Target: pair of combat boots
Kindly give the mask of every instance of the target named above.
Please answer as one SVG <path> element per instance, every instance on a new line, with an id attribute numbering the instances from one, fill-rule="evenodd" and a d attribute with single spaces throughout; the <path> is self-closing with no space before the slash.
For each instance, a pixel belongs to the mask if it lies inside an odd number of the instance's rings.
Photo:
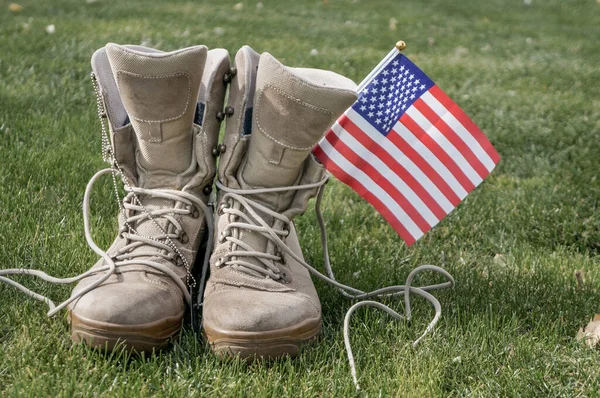
<path id="1" fill-rule="evenodd" d="M 258 54 L 247 45 L 238 51 L 232 69 L 227 50 L 196 46 L 168 53 L 144 47 L 110 44 L 94 53 L 92 61 L 101 116 L 108 120 L 109 134 L 105 146 L 114 168 L 96 174 L 88 186 L 84 203 L 87 241 L 102 257 L 79 281 L 67 303 L 73 340 L 108 349 L 122 342 L 139 352 L 161 347 L 180 330 L 187 306 L 193 305 L 192 285 L 203 288 L 202 331 L 216 354 L 271 358 L 296 354 L 301 346 L 317 336 L 321 328 L 321 306 L 307 268 L 301 266 L 302 254 L 292 219 L 306 210 L 307 204 L 327 178 L 325 170 L 312 156 L 312 149 L 337 118 L 356 100 L 355 84 L 343 76 L 324 70 L 286 67 L 268 53 Z M 106 253 L 96 246 L 89 234 L 89 194 L 94 181 L 104 172 L 122 177 L 126 194 L 120 203 L 119 234 Z M 202 267 L 203 241 L 210 256 L 209 271 L 194 279 L 194 263 Z M 209 205 L 216 173 L 216 214 Z M 219 143 L 220 124 L 226 118 L 225 138 Z M 229 84 L 227 107 L 223 104 Z"/>

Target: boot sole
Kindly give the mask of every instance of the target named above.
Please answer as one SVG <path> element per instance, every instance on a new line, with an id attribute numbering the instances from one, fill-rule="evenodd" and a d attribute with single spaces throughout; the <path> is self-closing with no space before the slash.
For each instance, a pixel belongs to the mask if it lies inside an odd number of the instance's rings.
<path id="1" fill-rule="evenodd" d="M 302 348 L 317 339 L 321 331 L 321 318 L 307 320 L 297 325 L 282 329 L 262 332 L 226 331 L 214 329 L 205 324 L 203 328 L 205 337 L 215 355 L 224 358 L 240 357 L 241 359 L 250 361 L 258 359 L 275 359 L 285 356 L 296 357 Z"/>
<path id="2" fill-rule="evenodd" d="M 175 316 L 166 318 L 150 323 L 135 325 L 123 325 L 97 321 L 84 318 L 75 314 L 70 309 L 68 315 L 68 319 L 71 325 L 71 339 L 76 343 L 83 343 L 89 346 L 110 352 L 117 346 L 124 346 L 138 353 L 159 350 L 168 344 L 172 337 L 181 329 L 184 312 Z"/>

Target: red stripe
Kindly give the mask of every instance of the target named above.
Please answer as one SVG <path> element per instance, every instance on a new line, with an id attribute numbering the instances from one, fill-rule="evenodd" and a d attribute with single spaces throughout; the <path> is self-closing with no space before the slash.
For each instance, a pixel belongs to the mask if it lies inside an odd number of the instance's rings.
<path id="1" fill-rule="evenodd" d="M 326 134 L 324 137 L 326 139 L 335 147 L 336 146 L 338 141 L 339 141 L 339 137 L 331 128 Z"/>
<path id="2" fill-rule="evenodd" d="M 362 197 L 374 206 L 377 211 L 381 214 L 400 236 L 408 246 L 412 245 L 415 241 L 415 239 L 387 207 L 374 195 L 359 182 L 343 170 L 324 153 L 320 146 L 317 146 L 313 151 L 316 157 L 321 161 L 328 171 L 332 173 L 335 177 L 352 188 Z"/>
<path id="3" fill-rule="evenodd" d="M 400 206 L 419 228 L 423 232 L 427 232 L 433 225 L 429 224 L 412 204 L 401 192 L 370 164 L 357 154 L 340 139 L 330 139 L 331 135 L 324 136 L 338 152 L 357 168 L 362 171 L 393 198 L 396 203 Z"/>
<path id="4" fill-rule="evenodd" d="M 483 132 L 478 127 L 464 112 L 455 102 L 453 102 L 436 84 L 428 90 L 444 107 L 454 115 L 457 119 L 473 136 L 477 140 L 481 146 L 490 157 L 494 163 L 498 163 L 500 159 L 499 155 Z"/>
<path id="5" fill-rule="evenodd" d="M 407 184 L 432 212 L 440 220 L 444 218 L 447 213 L 442 208 L 420 183 L 399 163 L 386 151 L 379 144 L 374 141 L 360 128 L 350 119 L 344 116 L 337 121 L 342 127 L 365 147 L 376 156 Z M 330 141 L 333 146 L 335 142 Z M 387 145 L 393 145 L 391 143 Z"/>
<path id="6" fill-rule="evenodd" d="M 468 178 L 457 164 L 435 140 L 430 136 L 405 112 L 400 118 L 400 122 L 407 128 L 443 163 L 468 193 L 476 187 Z"/>
<path id="7" fill-rule="evenodd" d="M 483 179 L 489 174 L 488 170 L 469 147 L 452 128 L 420 98 L 412 104 L 421 112 L 429 122 L 441 132 L 463 156 L 469 164 L 479 175 Z"/>
<path id="8" fill-rule="evenodd" d="M 391 130 L 387 135 L 387 139 L 399 149 L 402 148 L 401 150 L 417 165 L 448 199 L 455 208 L 460 203 L 461 199 L 441 176 L 419 153 L 410 146 L 408 142 L 401 137 L 395 130 Z"/>

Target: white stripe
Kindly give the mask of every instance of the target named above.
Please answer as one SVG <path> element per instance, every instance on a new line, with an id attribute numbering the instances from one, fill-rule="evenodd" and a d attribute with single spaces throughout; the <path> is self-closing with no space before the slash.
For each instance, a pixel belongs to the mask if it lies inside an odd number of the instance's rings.
<path id="1" fill-rule="evenodd" d="M 479 185 L 482 181 L 482 179 L 460 152 L 416 107 L 412 106 L 407 109 L 406 114 L 410 116 L 433 140 L 437 142 L 440 147 L 453 159 L 458 166 L 475 186 Z"/>
<path id="2" fill-rule="evenodd" d="M 414 222 L 388 193 L 374 182 L 371 178 L 362 171 L 356 167 L 344 157 L 326 140 L 322 140 L 319 145 L 329 159 L 348 174 L 354 178 L 383 203 L 412 236 L 416 241 L 424 234 Z"/>
<path id="3" fill-rule="evenodd" d="M 337 123 L 331 128 L 341 140 L 353 151 L 361 158 L 372 166 L 376 170 L 389 182 L 399 190 L 416 210 L 427 222 L 431 226 L 436 224 L 440 221 L 427 206 L 405 182 L 378 157 L 365 147 L 355 138 L 341 126 Z"/>
<path id="4" fill-rule="evenodd" d="M 472 133 L 468 131 L 452 113 L 446 108 L 428 91 L 420 97 L 451 129 L 452 129 L 471 150 L 475 155 L 479 159 L 489 172 L 493 170 L 495 166 L 494 162 L 488 154 L 481 146 L 479 142 L 475 138 Z"/>
<path id="5" fill-rule="evenodd" d="M 393 128 L 393 130 L 411 146 L 440 176 L 448 185 L 459 198 L 461 200 L 469 194 L 462 186 L 455 177 L 439 159 L 432 153 L 430 149 L 426 146 L 405 126 L 401 122 L 397 122 Z"/>
<path id="6" fill-rule="evenodd" d="M 346 112 L 347 117 L 351 120 L 375 142 L 379 145 L 412 175 L 415 179 L 431 196 L 445 212 L 446 214 L 453 210 L 454 206 L 422 170 L 394 144 L 373 127 L 359 114 L 351 108 Z"/>

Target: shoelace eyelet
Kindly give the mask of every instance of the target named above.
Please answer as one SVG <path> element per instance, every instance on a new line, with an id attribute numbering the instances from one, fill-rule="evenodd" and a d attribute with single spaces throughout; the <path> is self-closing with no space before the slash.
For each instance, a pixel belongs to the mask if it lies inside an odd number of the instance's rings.
<path id="1" fill-rule="evenodd" d="M 283 283 L 288 284 L 292 282 L 291 277 L 286 273 L 288 272 L 282 272 L 281 275 L 281 279 Z"/>
<path id="2" fill-rule="evenodd" d="M 128 228 L 124 225 L 118 230 L 118 236 L 122 239 L 126 238 L 125 237 L 124 234 L 127 232 Z"/>
<path id="3" fill-rule="evenodd" d="M 236 75 L 237 74 L 237 70 L 235 67 L 231 67 L 228 72 L 226 72 L 223 76 L 223 80 L 224 84 L 229 84 Z"/>
<path id="4" fill-rule="evenodd" d="M 224 112 L 225 116 L 228 117 L 232 116 L 234 113 L 234 108 L 230 106 L 226 106 L 228 107 L 225 107 Z"/>
<path id="5" fill-rule="evenodd" d="M 219 144 L 213 148 L 212 150 L 212 154 L 215 158 L 216 157 L 220 155 L 225 152 L 226 148 L 226 145 L 222 144 Z M 221 119 L 219 118 L 223 117 L 224 119 L 225 115 L 223 112 L 219 112 L 217 115 L 217 119 L 220 119 L 219 121 L 223 120 Z"/>
<path id="6" fill-rule="evenodd" d="M 175 261 L 175 264 L 177 267 L 181 267 L 185 265 L 185 263 L 182 257 L 178 256 L 177 257 Z"/>
<path id="7" fill-rule="evenodd" d="M 230 229 L 227 230 L 222 232 L 221 231 L 219 238 L 219 243 L 223 243 L 225 242 L 227 237 L 231 236 L 231 234 L 232 234 Z"/>
<path id="8" fill-rule="evenodd" d="M 225 209 L 229 209 L 230 208 L 230 204 L 226 202 L 227 203 L 222 203 L 219 207 L 217 212 L 219 216 L 223 215 Z"/>
<path id="9" fill-rule="evenodd" d="M 196 206 L 192 206 L 191 212 L 191 216 L 193 219 L 197 219 L 199 217 L 200 213 Z"/>
<path id="10" fill-rule="evenodd" d="M 181 243 L 185 244 L 189 242 L 189 238 L 186 232 L 185 231 L 181 231 L 183 232 L 181 233 L 179 239 Z"/>

